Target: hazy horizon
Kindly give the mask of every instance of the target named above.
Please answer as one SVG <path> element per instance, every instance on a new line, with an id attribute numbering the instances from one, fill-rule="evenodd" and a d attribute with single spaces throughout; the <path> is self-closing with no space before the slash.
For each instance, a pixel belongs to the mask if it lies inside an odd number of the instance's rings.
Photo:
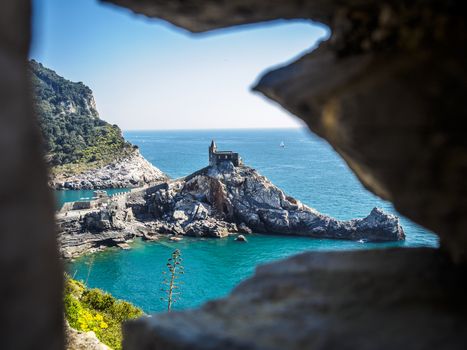
<path id="1" fill-rule="evenodd" d="M 237 130 L 241 131 L 254 130 L 275 130 L 298 129 L 309 129 L 306 125 L 302 123 L 290 126 L 265 127 L 237 127 L 215 128 L 182 128 L 152 129 L 148 128 L 144 129 L 122 129 L 123 132 L 129 131 L 134 132 L 142 131 L 146 132 L 155 131 L 181 131 L 179 132 L 188 131 L 186 132 L 195 131 L 233 131 Z"/>
<path id="2" fill-rule="evenodd" d="M 275 104 L 249 89 L 265 70 L 282 65 L 312 48 L 318 41 L 327 35 L 326 28 L 303 21 L 282 21 L 216 31 L 211 34 L 194 35 L 160 20 L 148 19 L 112 5 L 105 5 L 93 0 L 33 0 L 33 45 L 29 56 L 71 81 L 81 81 L 93 90 L 100 117 L 126 131 L 256 129 L 300 128 L 303 123 Z"/>

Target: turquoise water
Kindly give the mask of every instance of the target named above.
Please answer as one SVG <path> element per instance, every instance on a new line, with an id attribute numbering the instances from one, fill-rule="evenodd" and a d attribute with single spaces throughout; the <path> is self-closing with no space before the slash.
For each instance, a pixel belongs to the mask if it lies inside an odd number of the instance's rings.
<path id="1" fill-rule="evenodd" d="M 194 239 L 186 238 L 180 242 L 165 241 L 149 243 L 135 242 L 132 250 L 126 251 L 111 249 L 91 257 L 83 257 L 68 265 L 68 271 L 79 279 L 86 280 L 89 272 L 88 285 L 108 291 L 120 298 L 130 300 L 148 312 L 156 312 L 165 310 L 165 305 L 161 300 L 161 284 L 166 261 L 175 248 L 181 249 L 186 272 L 183 278 L 182 293 L 176 308 L 182 309 L 194 307 L 208 300 L 225 296 L 238 282 L 251 275 L 258 264 L 286 257 L 296 253 L 311 250 L 339 250 L 383 248 L 393 246 L 424 246 L 435 247 L 439 244 L 436 236 L 401 216 L 401 222 L 408 238 L 403 242 L 377 244 L 315 239 L 298 237 L 254 235 L 248 237 L 248 243 L 244 244 L 229 239 Z M 255 168 L 290 195 L 326 214 L 342 219 L 347 219 L 366 216 L 375 205 L 397 214 L 390 204 L 376 197 L 364 189 L 339 156 L 322 140 L 304 130 L 294 130 L 240 130 L 218 131 L 141 131 L 125 132 L 125 137 L 131 142 L 139 146 L 142 153 L 148 160 L 172 177 L 180 177 L 206 166 L 210 140 L 215 137 L 219 150 L 234 150 L 240 152 L 246 164 Z M 282 140 L 285 144 L 285 148 L 278 147 Z"/>
<path id="2" fill-rule="evenodd" d="M 60 191 L 55 191 L 56 202 L 57 208 L 61 208 L 65 202 L 82 201 L 86 201 L 91 200 L 93 196 L 94 190 L 62 190 Z M 128 192 L 130 189 L 106 189 L 107 195 L 112 195 L 124 192 Z"/>

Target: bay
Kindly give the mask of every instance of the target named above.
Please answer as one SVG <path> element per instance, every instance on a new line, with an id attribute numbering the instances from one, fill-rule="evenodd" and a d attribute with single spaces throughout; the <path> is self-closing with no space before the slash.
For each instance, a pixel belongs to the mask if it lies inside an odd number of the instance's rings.
<path id="1" fill-rule="evenodd" d="M 368 192 L 360 183 L 342 159 L 325 141 L 303 129 L 276 129 L 272 130 L 209 130 L 187 131 L 128 131 L 124 133 L 125 138 L 139 146 L 141 153 L 152 163 L 173 178 L 185 176 L 207 165 L 209 145 L 212 139 L 216 140 L 219 150 L 230 150 L 239 152 L 246 164 L 256 169 L 288 194 L 323 213 L 342 219 L 349 219 L 366 216 L 376 206 L 399 216 L 406 235 L 406 241 L 389 243 L 366 243 L 271 235 L 248 235 L 248 243 L 235 242 L 233 238 L 221 239 L 201 239 L 185 238 L 179 242 L 166 241 L 146 243 L 137 240 L 130 251 L 111 249 L 93 256 L 85 256 L 67 264 L 67 270 L 78 279 L 87 280 L 89 286 L 104 289 L 119 298 L 128 300 L 143 308 L 147 312 L 160 312 L 165 310 L 165 303 L 159 299 L 164 295 L 160 289 L 166 262 L 173 250 L 180 249 L 184 260 L 185 272 L 179 300 L 175 305 L 176 310 L 196 307 L 208 300 L 225 296 L 241 281 L 251 275 L 257 265 L 306 251 L 347 250 L 352 249 L 383 249 L 389 247 L 437 247 L 439 243 L 437 236 L 397 213 L 391 204 Z M 283 141 L 285 147 L 279 147 Z"/>

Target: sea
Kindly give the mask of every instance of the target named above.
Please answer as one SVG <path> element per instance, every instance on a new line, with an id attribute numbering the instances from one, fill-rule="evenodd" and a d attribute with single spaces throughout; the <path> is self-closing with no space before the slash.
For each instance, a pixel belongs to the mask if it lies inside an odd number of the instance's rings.
<path id="1" fill-rule="evenodd" d="M 339 219 L 361 218 L 367 216 L 374 207 L 379 207 L 388 212 L 398 215 L 406 235 L 406 241 L 386 243 L 370 243 L 288 236 L 255 234 L 247 236 L 248 243 L 237 242 L 231 237 L 222 239 L 206 238 L 186 238 L 177 242 L 164 239 L 156 242 L 144 242 L 136 239 L 130 251 L 111 248 L 99 253 L 82 257 L 67 263 L 66 268 L 69 274 L 87 283 L 90 287 L 105 290 L 118 298 L 130 301 L 148 313 L 162 312 L 166 310 L 164 282 L 167 261 L 175 249 L 180 249 L 185 273 L 180 278 L 180 288 L 173 308 L 181 310 L 197 307 L 210 300 L 227 296 L 241 281 L 251 276 L 257 266 L 296 254 L 309 251 L 341 251 L 361 249 L 383 249 L 391 247 L 438 247 L 439 241 L 437 236 L 399 214 L 391 204 L 377 197 L 365 189 L 342 159 L 327 142 L 305 129 L 147 131 L 124 131 L 125 138 L 138 147 L 145 158 L 172 178 L 182 177 L 208 165 L 208 150 L 211 140 L 215 140 L 219 150 L 230 150 L 239 152 L 245 164 L 256 169 L 288 194 L 323 213 Z M 57 205 L 74 200 L 92 197 L 92 191 L 57 191 Z M 120 189 L 109 191 L 113 193 L 124 191 Z"/>

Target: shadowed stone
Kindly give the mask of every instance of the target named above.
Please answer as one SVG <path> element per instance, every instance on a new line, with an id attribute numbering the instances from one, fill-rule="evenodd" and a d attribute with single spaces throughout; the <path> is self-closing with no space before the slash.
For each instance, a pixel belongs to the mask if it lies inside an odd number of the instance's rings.
<path id="1" fill-rule="evenodd" d="M 261 78 L 255 88 L 305 121 L 312 131 L 325 138 L 344 159 L 367 189 L 392 202 L 401 213 L 439 234 L 442 248 L 447 250 L 456 261 L 467 260 L 467 185 L 463 179 L 467 176 L 467 139 L 461 126 L 467 115 L 465 100 L 467 72 L 464 68 L 467 53 L 464 45 L 458 44 L 467 40 L 466 23 L 460 15 L 465 10 L 461 1 L 415 0 L 409 4 L 391 0 L 308 1 L 290 0 L 267 1 L 261 0 L 212 1 L 104 0 L 128 7 L 138 13 L 161 18 L 194 32 L 206 31 L 229 26 L 278 19 L 310 19 L 328 25 L 332 34 L 329 40 L 321 44 L 319 48 L 285 67 L 271 71 Z"/>
<path id="2" fill-rule="evenodd" d="M 467 139 L 462 125 L 467 116 L 466 102 L 467 73 L 465 66 L 467 30 L 463 15 L 466 9 L 461 1 L 416 0 L 409 3 L 391 0 L 307 1 L 212 1 L 104 0 L 131 8 L 135 12 L 161 18 L 194 32 L 276 19 L 310 19 L 329 25 L 332 36 L 314 51 L 286 66 L 266 73 L 254 88 L 304 120 L 311 130 L 327 140 L 344 159 L 367 189 L 392 202 L 401 213 L 439 234 L 442 249 L 449 253 L 449 258 L 459 263 L 467 261 Z M 208 304 L 199 310 L 153 317 L 127 326 L 126 349 L 305 349 L 387 349 L 402 348 L 417 349 L 439 347 L 451 349 L 462 348 L 465 342 L 465 304 L 457 290 L 463 290 L 464 271 L 442 262 L 439 253 L 431 250 L 393 250 L 368 252 L 309 254 L 260 269 L 256 277 L 244 283 L 226 300 Z"/>
<path id="3" fill-rule="evenodd" d="M 463 126 L 467 113 L 465 100 L 467 81 L 465 66 L 466 42 L 465 6 L 462 1 L 418 0 L 407 2 L 391 0 L 307 1 L 293 0 L 263 1 L 257 0 L 208 1 L 112 0 L 146 15 L 159 17 L 195 32 L 282 18 L 312 19 L 327 24 L 332 32 L 331 38 L 318 49 L 286 67 L 268 73 L 255 88 L 305 120 L 312 130 L 328 140 L 344 158 L 367 188 L 393 202 L 402 213 L 440 234 L 443 249 L 458 261 L 466 260 L 467 250 L 467 140 Z M 433 348 L 454 349 L 465 347 L 465 269 L 444 262 L 439 252 L 431 250 L 391 250 L 387 251 L 307 254 L 260 269 L 256 277 L 242 284 L 228 299 L 208 304 L 201 309 L 135 321 L 126 327 L 125 349 L 355 349 Z M 30 37 L 30 1 L 18 0 L 1 3 L 0 8 L 0 162 L 0 232 L 2 240 L 1 269 L 2 349 L 59 348 L 63 346 L 61 296 L 61 271 L 54 241 L 52 196 L 46 187 L 46 172 L 29 96 L 26 60 Z"/>
<path id="4" fill-rule="evenodd" d="M 276 263 L 260 266 L 252 278 L 241 283 L 227 298 L 205 304 L 201 309 L 156 315 L 127 323 L 124 328 L 124 349 L 204 350 L 225 349 L 279 350 L 328 349 L 427 349 L 432 348 L 463 349 L 467 338 L 467 326 L 464 319 L 466 307 L 465 297 L 466 285 L 461 277 L 465 270 L 451 266 L 436 249 L 392 249 L 352 252 L 305 253 Z"/>
<path id="5" fill-rule="evenodd" d="M 61 296 L 63 277 L 56 246 L 53 214 L 54 206 L 51 192 L 47 187 L 46 168 L 41 151 L 42 147 L 32 108 L 27 67 L 27 58 L 30 36 L 30 2 L 23 0 L 3 2 L 0 6 L 0 197 L 0 236 L 1 240 L 0 257 L 0 308 L 1 312 L 0 349 L 63 349 L 63 316 Z"/>

